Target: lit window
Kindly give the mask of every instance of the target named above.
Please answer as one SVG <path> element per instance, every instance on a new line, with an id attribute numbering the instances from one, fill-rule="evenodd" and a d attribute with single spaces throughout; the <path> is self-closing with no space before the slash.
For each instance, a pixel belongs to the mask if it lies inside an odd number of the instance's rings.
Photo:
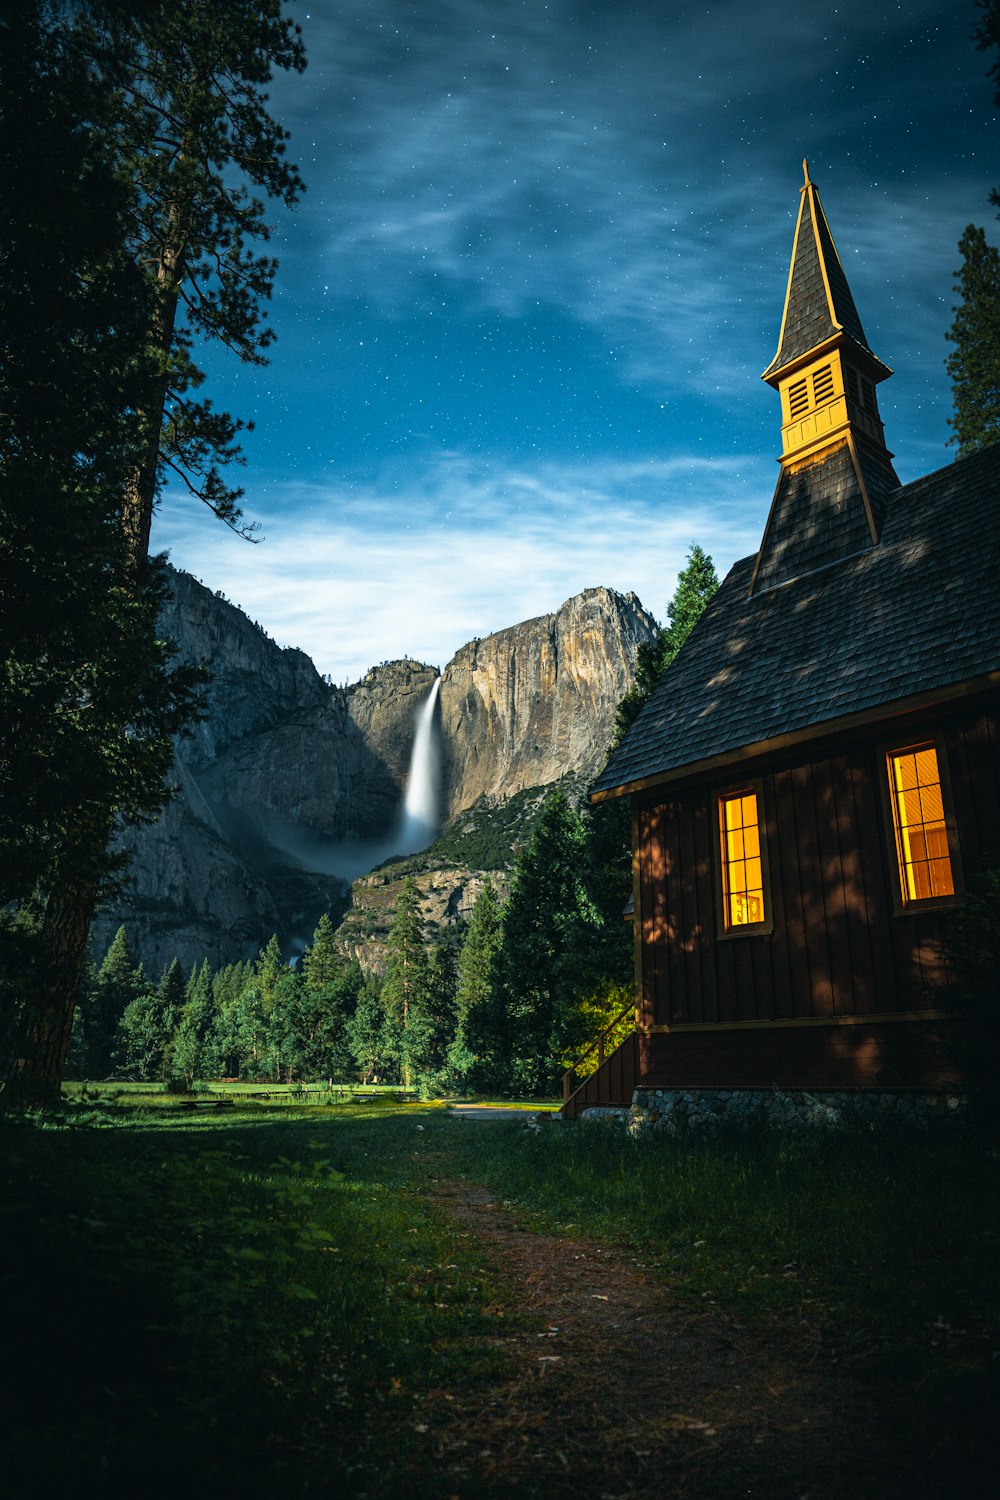
<path id="1" fill-rule="evenodd" d="M 941 777 L 934 745 L 925 745 L 890 754 L 888 758 L 893 814 L 903 900 L 911 902 L 951 896 L 955 890 L 945 817 Z"/>
<path id="2" fill-rule="evenodd" d="M 757 794 L 752 790 L 721 798 L 720 809 L 720 830 L 722 842 L 723 895 L 726 927 L 731 929 L 765 922 L 764 884 Z"/>

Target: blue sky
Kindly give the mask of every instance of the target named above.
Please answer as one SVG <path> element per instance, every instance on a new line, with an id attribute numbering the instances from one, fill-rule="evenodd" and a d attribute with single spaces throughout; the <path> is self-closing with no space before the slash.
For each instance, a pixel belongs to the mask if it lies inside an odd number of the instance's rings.
<path id="1" fill-rule="evenodd" d="M 355 681 L 372 663 L 407 655 L 442 666 L 465 640 L 556 608 L 569 595 L 598 584 L 634 592 L 660 618 L 692 541 L 711 551 L 720 572 L 758 545 L 775 481 L 780 428 L 777 396 L 758 379 L 775 352 L 804 156 L 808 156 L 871 346 L 897 373 L 879 392 L 886 433 L 903 482 L 949 462 L 946 351 L 959 237 L 970 220 L 995 230 L 988 192 L 1000 179 L 989 61 L 971 42 L 974 0 L 843 0 L 794 8 L 784 0 L 390 0 L 296 4 L 310 63 L 304 76 L 276 79 L 270 96 L 309 188 L 295 212 L 275 211 L 274 250 L 281 262 L 271 316 L 279 338 L 266 370 L 242 369 L 221 351 L 205 358 L 214 399 L 257 424 L 246 443 L 245 510 L 265 539 L 250 547 L 181 495 L 165 495 L 153 539 L 174 561 L 248 610 L 281 644 L 302 646 L 337 681 Z"/>

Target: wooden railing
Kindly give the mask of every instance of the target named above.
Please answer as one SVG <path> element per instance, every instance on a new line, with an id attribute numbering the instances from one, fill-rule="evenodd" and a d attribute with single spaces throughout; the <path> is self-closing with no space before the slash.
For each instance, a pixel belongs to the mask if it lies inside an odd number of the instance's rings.
<path id="1" fill-rule="evenodd" d="M 611 1021 L 573 1064 L 564 1073 L 562 1091 L 564 1104 L 568 1101 L 578 1085 L 600 1069 L 608 1056 L 616 1050 L 635 1029 L 636 1019 L 635 1003 L 631 1000 Z"/>

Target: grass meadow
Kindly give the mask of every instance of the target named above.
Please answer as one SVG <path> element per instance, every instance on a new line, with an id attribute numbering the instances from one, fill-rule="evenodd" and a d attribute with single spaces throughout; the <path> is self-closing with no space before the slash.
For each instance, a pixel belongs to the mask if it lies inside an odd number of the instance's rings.
<path id="1" fill-rule="evenodd" d="M 65 1110 L 26 1122 L 0 1121 L 0 1271 L 5 1292 L 4 1363 L 10 1382 L 0 1484 L 10 1496 L 85 1493 L 262 1495 L 283 1488 L 294 1494 L 432 1497 L 436 1494 L 420 1403 L 457 1384 L 489 1391 L 505 1371 L 495 1332 L 532 1319 L 481 1246 L 426 1193 L 434 1179 L 461 1177 L 486 1184 L 525 1227 L 599 1240 L 633 1256 L 694 1307 L 710 1305 L 794 1337 L 798 1327 L 872 1378 L 906 1382 L 959 1451 L 987 1422 L 998 1362 L 1000 1178 L 994 1149 L 970 1142 L 810 1136 L 752 1142 L 634 1142 L 605 1127 L 529 1121 L 484 1125 L 449 1120 L 444 1107 L 385 1098 L 243 1097 L 232 1087 L 183 1098 L 117 1086 L 69 1090 Z"/>

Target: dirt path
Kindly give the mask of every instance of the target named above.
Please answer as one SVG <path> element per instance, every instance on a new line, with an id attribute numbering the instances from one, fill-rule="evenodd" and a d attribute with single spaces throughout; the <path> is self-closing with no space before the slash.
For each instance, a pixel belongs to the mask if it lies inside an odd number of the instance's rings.
<path id="1" fill-rule="evenodd" d="M 473 1391 L 438 1392 L 423 1413 L 440 1468 L 431 1493 L 466 1500 L 494 1484 L 501 1494 L 587 1497 L 592 1500 L 722 1500 L 737 1496 L 765 1500 L 841 1500 L 937 1493 L 922 1487 L 910 1464 L 917 1454 L 900 1425 L 821 1344 L 807 1326 L 784 1322 L 741 1326 L 711 1309 L 696 1313 L 680 1307 L 643 1267 L 592 1243 L 525 1231 L 482 1188 L 465 1182 L 439 1181 L 431 1185 L 432 1196 L 485 1245 L 489 1258 L 520 1291 L 519 1304 L 541 1320 L 542 1331 L 504 1333 L 491 1341 L 502 1347 L 513 1372 L 500 1388 L 492 1387 L 485 1407 Z"/>

